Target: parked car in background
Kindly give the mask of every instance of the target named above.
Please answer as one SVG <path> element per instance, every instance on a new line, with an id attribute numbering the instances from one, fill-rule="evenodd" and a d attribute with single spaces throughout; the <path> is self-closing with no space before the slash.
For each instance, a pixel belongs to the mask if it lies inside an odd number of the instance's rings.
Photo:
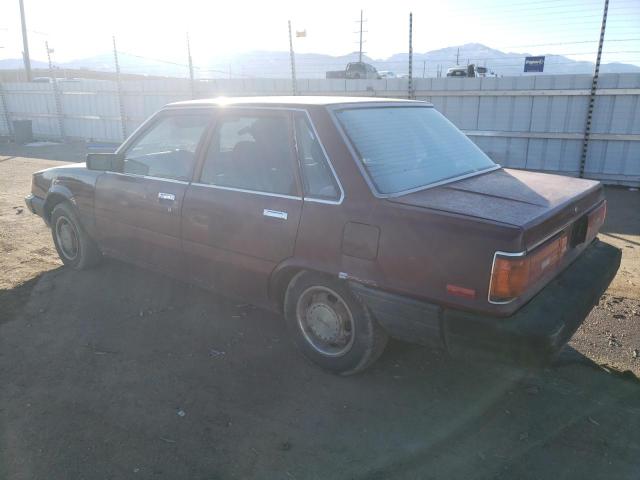
<path id="1" fill-rule="evenodd" d="M 382 353 L 389 336 L 442 349 L 454 354 L 474 352 L 537 361 L 549 359 L 567 342 L 612 280 L 620 263 L 620 250 L 595 239 L 605 217 L 606 204 L 600 182 L 499 167 L 431 105 L 424 102 L 389 99 L 298 96 L 201 100 L 170 104 L 151 117 L 113 154 L 88 154 L 86 166 L 75 164 L 35 172 L 26 205 L 52 228 L 53 241 L 64 264 L 75 269 L 89 268 L 107 254 L 282 313 L 298 348 L 318 365 L 343 375 L 362 371 Z"/>
<path id="2" fill-rule="evenodd" d="M 329 79 L 343 78 L 350 79 L 379 79 L 381 78 L 376 68 L 369 64 L 362 62 L 351 62 L 346 66 L 345 70 L 331 71 L 326 71 L 326 78 Z"/>
<path id="3" fill-rule="evenodd" d="M 380 78 L 384 79 L 387 78 L 397 78 L 396 74 L 392 71 L 379 71 Z"/>

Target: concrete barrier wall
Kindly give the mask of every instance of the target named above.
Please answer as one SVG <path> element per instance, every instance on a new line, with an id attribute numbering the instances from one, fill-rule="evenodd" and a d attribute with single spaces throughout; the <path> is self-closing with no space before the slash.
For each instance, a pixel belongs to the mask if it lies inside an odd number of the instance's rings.
<path id="1" fill-rule="evenodd" d="M 540 75 L 496 78 L 450 78 L 414 79 L 414 96 L 431 102 L 497 162 L 507 166 L 577 175 L 579 170 L 591 83 L 590 75 Z M 117 82 L 96 80 L 60 81 L 56 85 L 44 83 L 0 83 L 0 134 L 9 135 L 12 120 L 31 119 L 35 136 L 46 139 L 77 138 L 98 141 L 119 142 L 146 118 L 167 103 L 195 98 L 226 96 L 291 95 L 293 82 L 282 79 L 227 79 L 190 82 L 187 78 L 122 82 L 119 89 Z M 640 74 L 605 74 L 600 76 L 585 166 L 585 176 L 607 182 L 638 186 L 640 181 Z M 408 79 L 362 80 L 345 80 L 303 79 L 296 82 L 299 95 L 348 95 L 407 98 Z"/>

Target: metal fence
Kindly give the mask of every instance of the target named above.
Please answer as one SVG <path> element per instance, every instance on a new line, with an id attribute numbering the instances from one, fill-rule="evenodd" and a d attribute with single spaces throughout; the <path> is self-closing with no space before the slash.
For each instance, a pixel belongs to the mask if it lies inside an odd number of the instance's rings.
<path id="1" fill-rule="evenodd" d="M 504 166 L 555 172 L 570 175 L 579 175 L 592 76 L 588 75 L 539 75 L 495 78 L 413 78 L 414 98 L 428 100 L 471 138 L 493 159 Z M 10 122 L 20 119 L 32 119 L 34 136 L 48 139 L 83 139 L 95 141 L 119 142 L 148 116 L 167 103 L 194 98 L 225 96 L 288 95 L 292 93 L 292 80 L 266 79 L 226 79 L 190 82 L 184 79 L 115 82 L 99 80 L 78 80 L 49 83 L 3 83 L 0 88 L 0 134 L 10 134 Z M 640 186 L 640 74 L 603 74 L 599 78 L 583 176 L 611 183 Z M 298 95 L 350 95 L 407 98 L 408 79 L 362 80 L 302 79 L 297 81 Z"/>

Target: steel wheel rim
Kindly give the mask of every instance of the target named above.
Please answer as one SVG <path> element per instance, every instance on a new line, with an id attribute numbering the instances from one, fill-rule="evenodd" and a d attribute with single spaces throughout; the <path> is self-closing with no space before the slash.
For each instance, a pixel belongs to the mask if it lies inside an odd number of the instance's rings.
<path id="1" fill-rule="evenodd" d="M 61 215 L 56 222 L 55 229 L 58 246 L 66 259 L 73 260 L 78 256 L 79 250 L 79 241 L 76 229 L 71 221 L 67 218 Z"/>
<path id="2" fill-rule="evenodd" d="M 319 286 L 314 286 L 306 289 L 298 299 L 296 307 L 296 314 L 298 325 L 308 344 L 318 352 L 324 355 L 334 357 L 345 355 L 352 348 L 355 338 L 355 325 L 352 314 L 343 298 L 330 288 Z"/>

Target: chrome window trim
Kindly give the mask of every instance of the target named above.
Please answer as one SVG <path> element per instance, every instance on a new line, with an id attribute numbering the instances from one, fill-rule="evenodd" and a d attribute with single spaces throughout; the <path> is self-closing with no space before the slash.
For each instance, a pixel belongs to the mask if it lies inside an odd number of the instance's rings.
<path id="1" fill-rule="evenodd" d="M 336 112 L 340 110 L 362 108 L 380 108 L 380 105 L 372 106 L 354 106 L 337 105 L 327 107 L 330 112 L 330 116 L 334 124 L 348 148 L 358 168 L 374 196 L 382 199 L 389 198 L 393 198 L 416 192 L 425 190 L 493 171 L 502 168 L 499 163 L 479 171 L 472 172 L 414 188 L 386 194 L 379 192 L 363 164 L 361 155 L 359 154 L 337 117 Z M 436 108 L 432 105 L 425 102 L 425 104 L 390 104 L 385 106 L 392 108 L 399 107 L 408 108 Z"/>
<path id="2" fill-rule="evenodd" d="M 327 152 L 307 109 L 291 107 L 271 107 L 243 105 L 204 105 L 202 106 L 193 106 L 188 108 L 193 109 L 218 110 L 230 109 L 239 110 L 270 110 L 290 112 L 300 112 L 305 114 L 308 121 L 311 126 L 312 130 L 318 141 L 340 191 L 339 199 L 335 200 L 331 200 L 314 197 L 308 197 L 303 193 L 304 200 L 316 203 L 335 205 L 339 205 L 343 203 L 345 197 L 345 193 L 339 177 L 336 172 L 330 157 Z M 180 110 L 185 107 L 165 107 L 162 111 Z M 194 182 L 194 184 L 209 186 L 211 184 L 203 184 Z M 250 193 L 260 193 L 257 191 L 247 191 Z"/>
<path id="3" fill-rule="evenodd" d="M 180 180 L 154 176 L 129 173 L 121 172 L 108 171 L 104 173 L 109 173 L 121 176 L 125 176 L 129 177 L 161 181 L 186 185 L 188 185 L 192 182 Z"/>
<path id="4" fill-rule="evenodd" d="M 206 187 L 215 189 L 245 193 L 253 194 L 272 197 L 303 201 L 303 197 L 268 192 L 245 189 L 224 186 L 197 182 L 191 182 L 192 186 Z"/>
<path id="5" fill-rule="evenodd" d="M 309 114 L 307 110 L 304 110 L 306 117 L 314 135 L 319 144 L 323 154 L 329 166 L 330 170 L 339 189 L 340 193 L 339 197 L 336 199 L 329 199 L 312 196 L 307 196 L 304 192 L 304 184 L 303 187 L 303 194 L 306 201 L 310 201 L 316 203 L 335 205 L 340 205 L 344 199 L 344 190 L 327 152 L 324 146 Z M 294 141 L 296 145 L 296 151 L 298 151 L 295 125 L 295 121 L 293 122 L 294 136 Z M 299 160 L 298 160 L 301 176 L 303 176 L 304 172 Z"/>
<path id="6" fill-rule="evenodd" d="M 309 202 L 322 204 L 333 205 L 339 205 L 342 203 L 342 199 L 338 201 L 339 200 L 331 200 L 313 197 L 304 197 L 305 202 Z"/>
<path id="7" fill-rule="evenodd" d="M 382 198 L 392 198 L 429 189 L 443 185 L 475 176 L 493 171 L 502 168 L 498 163 L 493 166 L 479 171 L 472 172 L 458 176 L 432 183 L 428 185 L 393 193 L 389 194 L 380 194 Z"/>

